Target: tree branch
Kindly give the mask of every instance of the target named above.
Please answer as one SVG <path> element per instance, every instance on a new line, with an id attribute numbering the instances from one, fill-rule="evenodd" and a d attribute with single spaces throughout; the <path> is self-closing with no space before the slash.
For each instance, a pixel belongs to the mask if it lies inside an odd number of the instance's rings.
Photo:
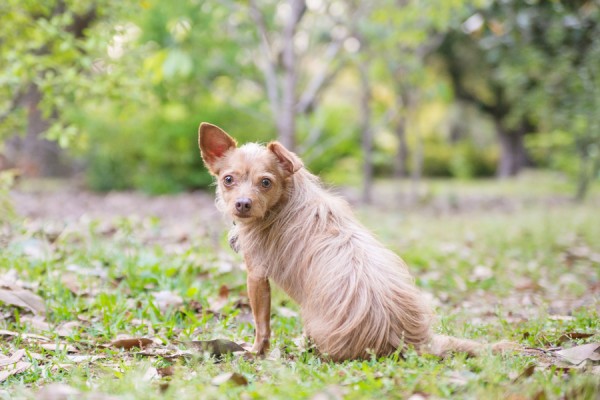
<path id="1" fill-rule="evenodd" d="M 326 51 L 324 57 L 324 64 L 318 74 L 314 75 L 312 80 L 309 83 L 306 89 L 301 95 L 296 108 L 299 113 L 305 113 L 314 102 L 320 90 L 324 87 L 326 83 L 330 82 L 337 73 L 341 69 L 341 65 L 333 71 L 330 71 L 330 65 L 337 56 L 342 48 L 343 41 L 342 39 L 338 39 L 333 42 L 331 42 Z"/>
<path id="2" fill-rule="evenodd" d="M 279 97 L 278 82 L 276 72 L 276 67 L 271 46 L 268 37 L 268 30 L 262 14 L 257 5 L 255 0 L 250 0 L 250 14 L 256 24 L 260 38 L 260 48 L 263 54 L 262 72 L 263 72 L 267 94 L 271 107 L 272 112 L 275 117 L 279 112 Z"/>

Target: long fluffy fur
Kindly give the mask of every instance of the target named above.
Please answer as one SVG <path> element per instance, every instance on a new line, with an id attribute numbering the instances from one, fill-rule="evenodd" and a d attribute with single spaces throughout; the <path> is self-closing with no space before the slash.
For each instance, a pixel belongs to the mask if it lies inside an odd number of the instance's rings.
<path id="1" fill-rule="evenodd" d="M 443 355 L 450 351 L 463 351 L 474 355 L 484 349 L 484 345 L 476 342 L 432 334 L 431 325 L 434 316 L 422 294 L 416 286 L 405 264 L 400 258 L 377 241 L 370 232 L 356 220 L 348 204 L 322 187 L 317 177 L 302 169 L 284 179 L 284 189 L 278 202 L 266 212 L 263 218 L 236 224 L 237 244 L 246 257 L 261 263 L 266 274 L 300 305 L 306 333 L 314 342 L 319 351 L 334 360 L 344 360 L 387 355 L 411 345 L 419 351 Z M 249 144 L 234 150 L 238 154 L 250 160 L 266 159 L 275 164 L 274 155 L 263 146 Z M 223 188 L 217 188 L 217 207 L 227 214 L 227 205 L 223 199 Z"/>
<path id="2" fill-rule="evenodd" d="M 322 189 L 316 178 L 304 169 L 289 177 L 287 201 L 283 202 L 264 219 L 252 224 L 239 225 L 239 238 L 242 252 L 258 255 L 268 255 L 264 260 L 268 276 L 281 287 L 300 305 L 306 332 L 320 351 L 337 360 L 367 357 L 370 352 L 379 355 L 391 354 L 405 343 L 419 346 L 430 341 L 431 312 L 414 285 L 403 261 L 375 240 L 371 234 L 356 221 L 345 202 Z"/>

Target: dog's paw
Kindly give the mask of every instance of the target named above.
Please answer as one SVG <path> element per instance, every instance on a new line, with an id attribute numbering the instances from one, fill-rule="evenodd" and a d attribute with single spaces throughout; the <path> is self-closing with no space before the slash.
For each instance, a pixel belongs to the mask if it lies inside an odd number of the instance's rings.
<path id="1" fill-rule="evenodd" d="M 270 341 L 267 339 L 264 339 L 260 340 L 255 340 L 255 341 L 250 352 L 255 354 L 255 355 L 260 357 L 264 357 L 268 351 L 270 347 Z"/>

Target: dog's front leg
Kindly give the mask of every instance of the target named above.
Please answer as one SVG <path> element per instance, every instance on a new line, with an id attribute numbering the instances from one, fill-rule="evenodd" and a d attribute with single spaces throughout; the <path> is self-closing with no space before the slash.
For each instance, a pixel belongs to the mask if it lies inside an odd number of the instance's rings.
<path id="1" fill-rule="evenodd" d="M 259 355 L 263 355 L 269 350 L 270 330 L 270 319 L 271 297 L 271 293 L 269 281 L 267 277 L 254 275 L 249 269 L 247 279 L 247 288 L 251 307 L 255 323 L 255 340 L 251 351 Z"/>

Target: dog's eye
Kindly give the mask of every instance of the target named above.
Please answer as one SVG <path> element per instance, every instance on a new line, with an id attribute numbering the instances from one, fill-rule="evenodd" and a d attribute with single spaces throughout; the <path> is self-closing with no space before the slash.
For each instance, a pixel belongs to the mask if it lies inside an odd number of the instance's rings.
<path id="1" fill-rule="evenodd" d="M 229 186 L 233 184 L 233 177 L 230 175 L 226 175 L 223 180 L 226 186 Z"/>
<path id="2" fill-rule="evenodd" d="M 267 188 L 271 187 L 272 183 L 270 179 L 266 178 L 263 178 L 261 182 L 261 184 L 263 188 Z"/>

